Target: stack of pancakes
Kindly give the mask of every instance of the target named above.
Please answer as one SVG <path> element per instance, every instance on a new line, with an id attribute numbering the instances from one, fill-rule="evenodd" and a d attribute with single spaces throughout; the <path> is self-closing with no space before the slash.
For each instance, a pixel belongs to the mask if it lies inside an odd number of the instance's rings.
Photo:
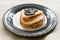
<path id="1" fill-rule="evenodd" d="M 21 10 L 20 21 L 21 25 L 25 27 L 35 29 L 42 26 L 45 20 L 45 16 L 43 12 L 44 11 L 38 10 L 32 15 L 27 15 L 25 14 L 25 10 L 23 10 L 25 9 Z"/>

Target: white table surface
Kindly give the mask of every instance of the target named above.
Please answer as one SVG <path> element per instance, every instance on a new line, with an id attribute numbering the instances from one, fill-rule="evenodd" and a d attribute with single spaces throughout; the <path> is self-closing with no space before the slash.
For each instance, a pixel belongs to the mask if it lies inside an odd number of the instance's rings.
<path id="1" fill-rule="evenodd" d="M 60 25 L 59 27 L 60 23 L 60 19 L 59 21 L 60 17 L 60 0 L 0 0 L 0 40 L 60 40 Z M 27 38 L 18 36 L 13 34 L 4 28 L 2 21 L 3 14 L 10 8 L 16 5 L 23 4 L 25 3 L 33 3 L 43 5 L 53 10 L 57 16 L 58 20 L 58 23 L 55 29 L 54 30 L 54 31 L 47 35 L 43 37 L 33 38 Z"/>

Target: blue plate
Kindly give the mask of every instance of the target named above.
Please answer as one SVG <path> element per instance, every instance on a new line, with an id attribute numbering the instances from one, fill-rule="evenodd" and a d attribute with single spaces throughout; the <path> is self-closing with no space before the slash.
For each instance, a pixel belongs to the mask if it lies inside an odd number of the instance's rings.
<path id="1" fill-rule="evenodd" d="M 58 21 L 57 22 L 57 18 L 53 11 L 46 7 L 41 5 L 35 4 L 21 4 L 23 5 L 18 5 L 13 7 L 6 12 L 3 17 L 3 23 L 8 30 L 18 35 L 22 36 L 26 36 L 31 37 L 40 36 L 45 34 L 49 32 L 54 28 L 55 28 L 55 24 L 56 25 Z M 22 9 L 24 9 L 25 8 L 36 8 L 45 12 L 43 13 L 46 15 L 47 19 L 47 23 L 46 27 L 43 28 L 39 30 L 33 31 L 27 31 L 21 30 L 15 26 L 13 24 L 13 20 L 12 22 L 13 17 L 16 13 Z"/>

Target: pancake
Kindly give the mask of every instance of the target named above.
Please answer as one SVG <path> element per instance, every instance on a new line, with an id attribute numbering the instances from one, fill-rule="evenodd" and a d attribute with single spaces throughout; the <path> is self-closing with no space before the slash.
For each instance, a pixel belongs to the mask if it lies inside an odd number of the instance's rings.
<path id="1" fill-rule="evenodd" d="M 25 12 L 24 8 L 22 11 L 21 9 L 20 21 L 21 25 L 26 28 L 35 29 L 36 29 L 42 26 L 46 20 L 45 21 L 45 16 L 43 12 L 44 11 L 38 10 L 33 14 L 31 15 L 26 15 Z M 33 11 L 33 10 L 32 9 L 32 11 Z"/>

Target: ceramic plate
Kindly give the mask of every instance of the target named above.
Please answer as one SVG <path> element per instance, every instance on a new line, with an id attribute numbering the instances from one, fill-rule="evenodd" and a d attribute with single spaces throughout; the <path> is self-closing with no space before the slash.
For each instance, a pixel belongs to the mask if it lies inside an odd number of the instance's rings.
<path id="1" fill-rule="evenodd" d="M 6 12 L 3 17 L 3 22 L 6 28 L 10 31 L 18 35 L 22 36 L 26 36 L 30 37 L 39 36 L 43 35 L 49 32 L 54 28 L 55 28 L 55 26 L 57 23 L 57 18 L 53 11 L 50 9 L 44 6 L 36 4 L 21 4 L 23 5 L 18 5 L 13 7 Z M 36 8 L 43 11 L 44 13 L 47 18 L 47 23 L 45 27 L 41 29 L 33 31 L 27 31 L 19 29 L 13 22 L 13 18 L 16 13 L 22 9 L 24 9 L 25 8 Z"/>

